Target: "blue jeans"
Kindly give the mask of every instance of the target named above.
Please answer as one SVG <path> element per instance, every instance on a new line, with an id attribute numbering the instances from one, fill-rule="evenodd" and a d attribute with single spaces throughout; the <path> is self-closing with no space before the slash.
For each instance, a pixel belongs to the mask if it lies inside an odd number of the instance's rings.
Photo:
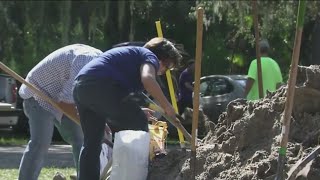
<path id="1" fill-rule="evenodd" d="M 28 99 L 24 100 L 23 104 L 25 113 L 29 120 L 30 134 L 31 136 L 20 163 L 19 172 L 19 180 L 34 180 L 38 179 L 44 161 L 48 153 L 48 150 L 52 140 L 53 131 L 55 125 L 60 133 L 63 139 L 68 143 L 72 145 L 73 155 L 75 165 L 78 172 L 78 162 L 79 156 L 83 141 L 83 135 L 81 127 L 65 116 L 63 116 L 60 123 L 56 120 L 53 114 L 43 109 L 33 97 Z"/>

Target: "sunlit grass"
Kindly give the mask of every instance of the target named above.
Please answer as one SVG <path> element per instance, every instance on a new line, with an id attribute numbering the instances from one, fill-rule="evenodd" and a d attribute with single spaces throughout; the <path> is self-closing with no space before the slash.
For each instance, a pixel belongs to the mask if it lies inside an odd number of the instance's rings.
<path id="1" fill-rule="evenodd" d="M 27 138 L 17 137 L 13 137 L 7 138 L 1 137 L 0 140 L 0 146 L 15 145 L 23 145 L 27 144 L 28 140 Z"/>
<path id="2" fill-rule="evenodd" d="M 0 146 L 16 146 L 25 145 L 27 144 L 29 140 L 29 136 L 28 135 L 20 134 L 9 133 L 7 134 L 0 134 Z M 67 144 L 61 139 L 55 138 L 57 139 L 53 139 L 52 144 L 58 145 L 63 144 Z"/>
<path id="3" fill-rule="evenodd" d="M 51 168 L 42 168 L 42 170 L 41 172 L 38 180 L 52 180 L 57 171 L 58 172 L 63 173 L 66 178 L 66 179 L 70 179 L 69 176 L 75 173 L 75 168 L 57 168 L 53 167 Z M 14 180 L 18 179 L 18 169 L 0 169 L 0 180 Z"/>

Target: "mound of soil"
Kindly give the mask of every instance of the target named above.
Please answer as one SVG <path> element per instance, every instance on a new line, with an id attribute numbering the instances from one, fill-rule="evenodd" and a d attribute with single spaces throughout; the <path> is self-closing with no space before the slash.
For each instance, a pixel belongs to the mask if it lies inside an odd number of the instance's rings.
<path id="1" fill-rule="evenodd" d="M 275 178 L 277 166 L 278 151 L 280 146 L 281 132 L 281 118 L 283 114 L 286 99 L 287 87 L 283 86 L 273 93 L 268 93 L 266 97 L 258 101 L 248 101 L 240 99 L 230 102 L 225 112 L 220 116 L 217 124 L 209 123 L 208 127 L 209 131 L 197 148 L 196 172 L 198 180 L 229 179 L 245 180 L 258 179 L 270 180 Z M 307 67 L 299 67 L 295 92 L 294 103 L 287 149 L 287 157 L 286 172 L 301 158 L 307 155 L 318 145 L 320 136 L 320 67 L 315 65 Z M 155 160 L 149 172 L 149 180 L 187 180 L 192 179 L 190 165 L 190 151 L 173 150 L 164 158 Z M 302 179 L 316 180 L 320 179 L 320 158 L 316 158 L 312 163 L 310 171 L 306 177 L 298 177 Z"/>

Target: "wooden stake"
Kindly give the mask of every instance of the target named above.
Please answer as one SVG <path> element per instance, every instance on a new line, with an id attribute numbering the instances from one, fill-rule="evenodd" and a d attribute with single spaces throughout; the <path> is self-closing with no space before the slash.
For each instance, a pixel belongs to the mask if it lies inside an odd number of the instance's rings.
<path id="1" fill-rule="evenodd" d="M 193 108 L 193 115 L 192 128 L 191 157 L 192 177 L 192 178 L 196 179 L 196 174 L 195 170 L 196 164 L 196 150 L 197 142 L 198 126 L 199 106 L 199 99 L 200 83 L 201 69 L 202 49 L 203 28 L 203 17 L 204 11 L 202 7 L 197 8 L 197 29 L 196 46 L 195 67 L 195 80 L 194 87 Z"/>
<path id="2" fill-rule="evenodd" d="M 257 11 L 257 0 L 253 0 L 252 2 L 253 16 L 254 20 L 255 38 L 256 50 L 257 68 L 258 82 L 259 98 L 263 98 L 264 97 L 263 84 L 262 76 L 261 61 L 260 47 L 259 42 L 260 39 L 259 34 L 258 16 Z"/>
<path id="3" fill-rule="evenodd" d="M 278 163 L 277 172 L 275 180 L 283 180 L 285 176 L 284 175 L 284 170 L 286 153 L 289 133 L 291 117 L 292 109 L 293 105 L 293 101 L 295 90 L 296 79 L 297 73 L 297 68 L 299 60 L 300 52 L 301 40 L 303 28 L 305 10 L 306 6 L 306 4 L 305 0 L 299 0 L 299 4 L 296 29 L 295 40 L 292 58 L 291 66 L 290 70 L 288 87 L 287 91 L 286 102 L 284 111 L 284 115 L 282 121 L 282 137 L 280 145 L 281 145 L 279 152 Z"/>

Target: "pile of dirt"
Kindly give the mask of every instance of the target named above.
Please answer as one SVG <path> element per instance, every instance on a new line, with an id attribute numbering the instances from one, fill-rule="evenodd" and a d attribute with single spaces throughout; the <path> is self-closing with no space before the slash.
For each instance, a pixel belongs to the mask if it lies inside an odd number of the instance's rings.
<path id="1" fill-rule="evenodd" d="M 240 99 L 231 102 L 224 113 L 220 117 L 217 124 L 209 123 L 209 131 L 199 144 L 197 151 L 196 172 L 198 180 L 229 179 L 249 180 L 252 179 L 274 179 L 276 173 L 278 153 L 281 135 L 281 119 L 284 110 L 286 97 L 287 87 L 282 87 L 273 93 L 269 93 L 265 98 L 258 101 L 248 101 Z M 292 165 L 312 151 L 319 144 L 320 126 L 320 66 L 310 66 L 308 67 L 299 67 L 294 102 L 287 152 L 287 159 L 286 170 L 288 171 Z M 190 151 L 173 150 L 165 157 L 161 159 L 157 159 L 152 165 L 149 175 L 149 180 L 187 180 L 192 179 L 190 165 Z M 307 178 L 313 180 L 320 179 L 320 158 L 316 158 L 313 163 Z"/>

